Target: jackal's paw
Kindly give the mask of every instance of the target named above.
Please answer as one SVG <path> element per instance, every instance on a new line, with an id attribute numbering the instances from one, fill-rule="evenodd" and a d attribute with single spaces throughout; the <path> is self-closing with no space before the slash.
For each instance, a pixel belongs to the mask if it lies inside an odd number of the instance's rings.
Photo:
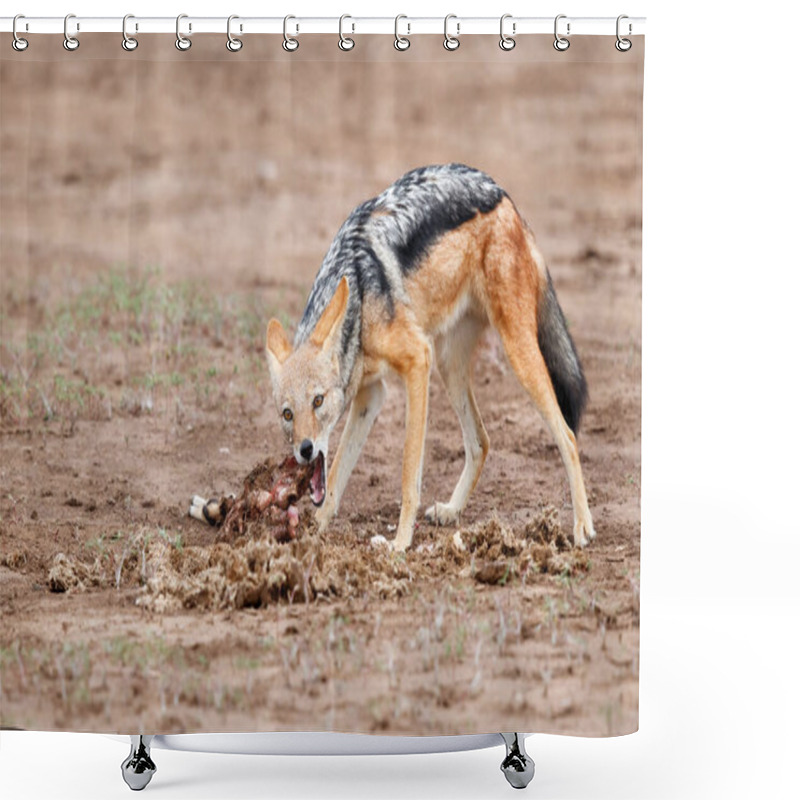
<path id="1" fill-rule="evenodd" d="M 460 512 L 449 503 L 443 503 L 437 502 L 425 511 L 425 519 L 432 524 L 442 526 L 448 526 L 456 523 Z"/>
<path id="2" fill-rule="evenodd" d="M 574 527 L 574 546 L 579 547 L 584 547 L 588 545 L 590 541 L 594 539 L 596 535 L 591 518 L 591 516 L 586 519 L 576 520 Z"/>
<path id="3" fill-rule="evenodd" d="M 372 536 L 370 540 L 370 545 L 375 548 L 385 548 L 389 550 L 392 549 L 392 543 L 388 540 L 381 534 L 377 534 Z"/>
<path id="4" fill-rule="evenodd" d="M 315 512 L 315 520 L 320 532 L 326 529 L 335 515 L 335 511 L 332 504 L 325 503 L 324 505 Z"/>

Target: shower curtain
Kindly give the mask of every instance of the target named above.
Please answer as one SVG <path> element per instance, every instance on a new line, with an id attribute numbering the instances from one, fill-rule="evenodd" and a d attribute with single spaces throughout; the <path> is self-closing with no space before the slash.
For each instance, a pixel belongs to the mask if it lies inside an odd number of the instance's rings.
<path id="1" fill-rule="evenodd" d="M 170 36 L 151 35 L 127 52 L 115 34 L 86 34 L 72 53 L 55 37 L 37 37 L 23 53 L 0 41 L 0 438 L 2 449 L 0 508 L 0 726 L 23 729 L 171 733 L 316 730 L 413 735 L 527 731 L 595 736 L 628 734 L 638 727 L 641 386 L 641 133 L 643 38 L 621 53 L 610 37 L 583 36 L 561 53 L 547 36 L 527 36 L 505 52 L 495 36 L 470 36 L 451 52 L 435 36 L 418 36 L 402 51 L 386 36 L 358 36 L 348 52 L 331 35 L 306 35 L 293 53 L 276 36 L 250 36 L 237 52 L 210 36 L 181 53 Z"/>

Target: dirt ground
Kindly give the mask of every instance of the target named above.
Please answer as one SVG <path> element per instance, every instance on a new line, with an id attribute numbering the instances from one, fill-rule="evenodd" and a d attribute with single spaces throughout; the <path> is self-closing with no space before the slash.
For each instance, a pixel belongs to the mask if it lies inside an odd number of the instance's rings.
<path id="1" fill-rule="evenodd" d="M 0 447 L 0 726 L 35 729 L 160 733 L 322 729 L 384 733 L 440 734 L 511 730 L 607 735 L 631 732 L 638 726 L 641 386 L 641 47 L 619 55 L 607 39 L 580 39 L 563 55 L 543 36 L 502 54 L 494 37 L 471 38 L 454 54 L 445 53 L 439 40 L 415 40 L 408 54 L 397 53 L 384 39 L 360 40 L 352 54 L 341 54 L 328 37 L 305 37 L 295 59 L 270 37 L 248 40 L 240 55 L 199 40 L 188 54 L 178 54 L 169 37 L 150 39 L 133 54 L 123 54 L 116 37 L 97 37 L 66 55 L 55 37 L 23 57 L 0 39 L 0 267 Z M 403 558 L 370 546 L 374 534 L 392 537 L 399 513 L 404 396 L 396 379 L 345 495 L 338 519 L 323 537 L 308 522 L 295 542 L 280 545 L 261 540 L 214 544 L 215 530 L 187 516 L 190 497 L 234 491 L 257 461 L 285 455 L 262 354 L 268 317 L 296 323 L 326 248 L 350 209 L 416 165 L 460 161 L 486 170 L 507 190 L 538 236 L 587 375 L 591 394 L 578 441 L 598 539 L 582 553 L 568 547 L 572 518 L 566 474 L 554 444 L 490 334 L 474 364 L 477 397 L 492 446 L 479 484 L 457 528 L 437 528 L 419 520 L 412 550 Z M 437 375 L 432 382 L 422 507 L 449 497 L 464 462 L 460 428 Z"/>

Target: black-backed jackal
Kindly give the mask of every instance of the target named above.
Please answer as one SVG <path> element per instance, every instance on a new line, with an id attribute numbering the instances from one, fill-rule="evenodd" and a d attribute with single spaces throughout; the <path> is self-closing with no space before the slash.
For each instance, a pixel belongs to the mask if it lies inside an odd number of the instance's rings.
<path id="1" fill-rule="evenodd" d="M 471 387 L 471 355 L 485 326 L 495 326 L 515 373 L 541 413 L 559 449 L 569 480 L 574 516 L 574 543 L 581 547 L 595 536 L 584 485 L 575 436 L 587 393 L 584 375 L 542 256 L 533 235 L 504 191 L 486 174 L 463 165 L 427 166 L 411 171 L 378 196 L 357 207 L 341 227 L 320 267 L 292 345 L 279 321 L 272 319 L 267 329 L 266 348 L 273 393 L 283 429 L 298 461 L 315 463 L 311 492 L 322 528 L 335 516 L 345 487 L 385 396 L 384 377 L 390 368 L 402 377 L 406 390 L 406 425 L 402 472 L 402 507 L 393 548 L 404 551 L 411 543 L 419 504 L 431 369 L 434 358 L 463 430 L 466 464 L 449 501 L 436 503 L 425 512 L 429 520 L 443 525 L 455 522 L 476 484 L 490 446 Z M 336 457 L 328 471 L 328 438 L 349 404 L 349 412 Z"/>

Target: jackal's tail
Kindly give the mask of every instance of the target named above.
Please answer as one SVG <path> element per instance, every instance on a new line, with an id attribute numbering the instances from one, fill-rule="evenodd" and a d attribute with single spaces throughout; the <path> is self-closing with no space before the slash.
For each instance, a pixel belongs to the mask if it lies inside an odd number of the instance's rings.
<path id="1" fill-rule="evenodd" d="M 538 344 L 548 370 L 562 415 L 572 431 L 576 434 L 588 394 L 587 384 L 575 346 L 570 335 L 548 271 L 546 285 L 542 290 L 537 310 Z"/>

